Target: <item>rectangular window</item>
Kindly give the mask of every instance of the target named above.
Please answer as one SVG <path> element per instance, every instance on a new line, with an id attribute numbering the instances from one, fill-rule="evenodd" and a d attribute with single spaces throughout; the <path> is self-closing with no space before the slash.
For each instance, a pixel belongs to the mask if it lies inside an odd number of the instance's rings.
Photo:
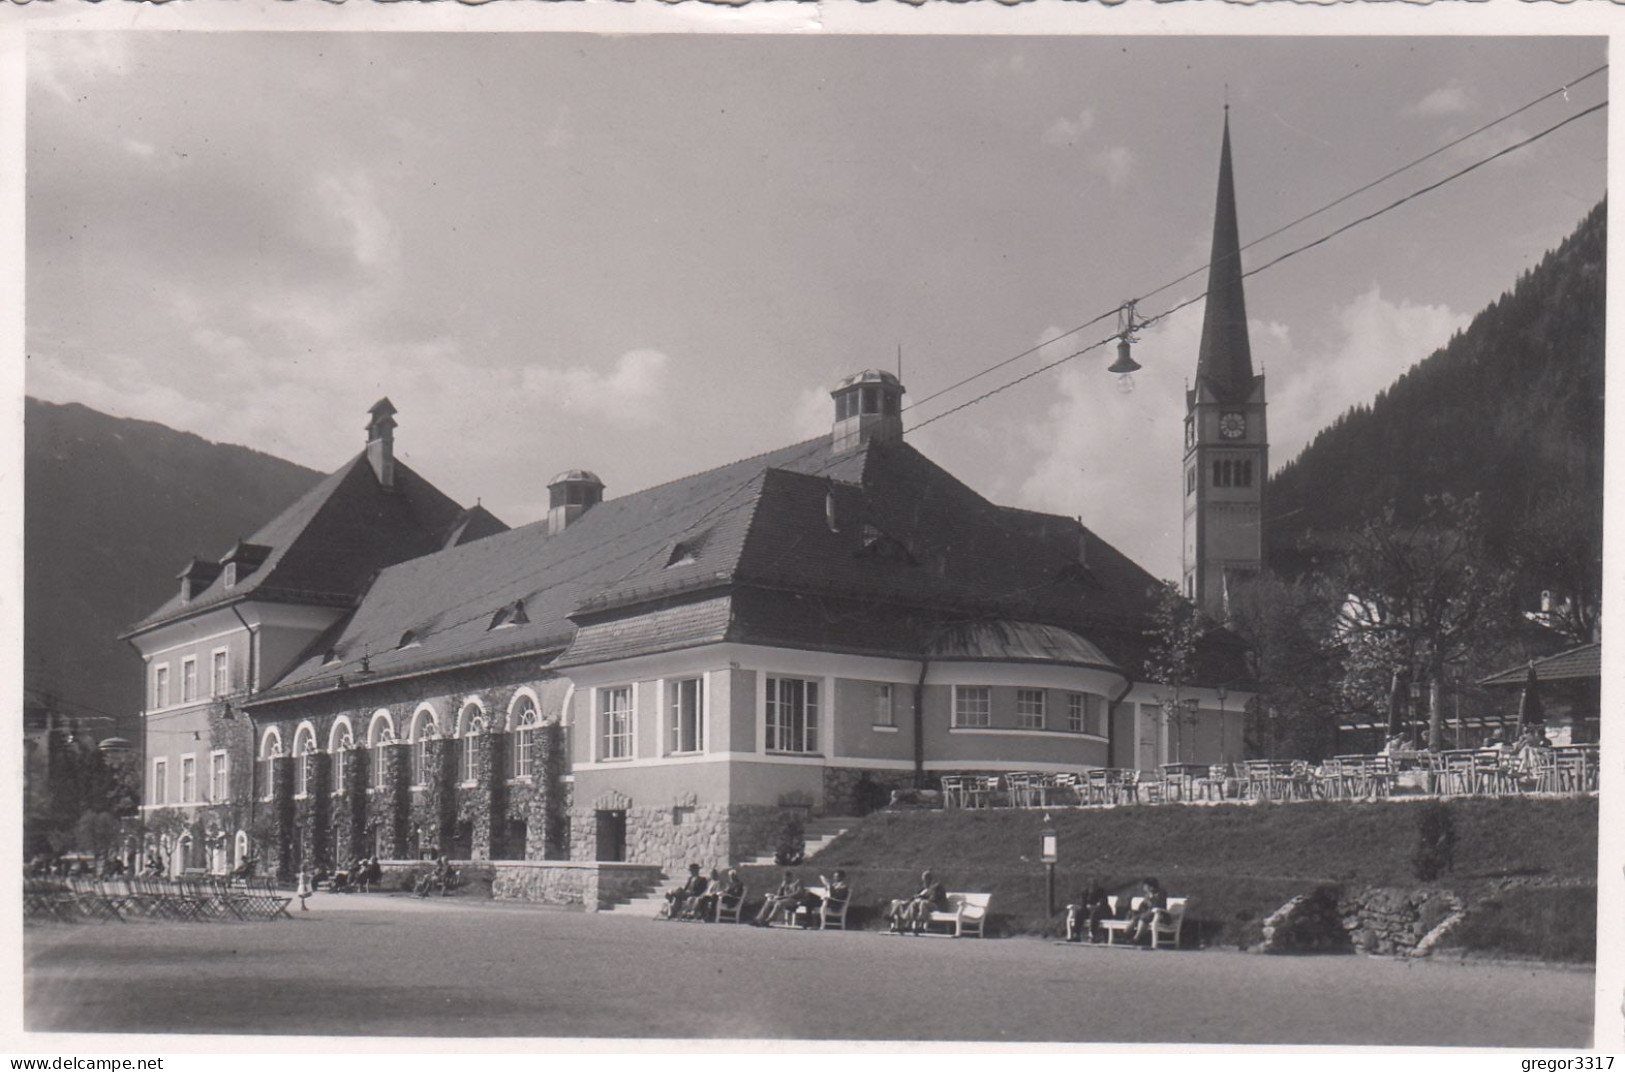
<path id="1" fill-rule="evenodd" d="M 1244 459 L 1237 462 L 1237 486 L 1246 487 L 1252 486 L 1252 464 L 1251 460 Z"/>
<path id="2" fill-rule="evenodd" d="M 256 763 L 256 775 L 258 782 L 260 798 L 264 800 L 270 800 L 273 794 L 273 767 L 270 758 L 263 758 Z"/>
<path id="3" fill-rule="evenodd" d="M 766 681 L 765 748 L 769 752 L 818 753 L 818 681 L 800 679 L 768 677 Z"/>
<path id="4" fill-rule="evenodd" d="M 168 804 L 167 793 L 167 761 L 163 759 L 155 759 L 153 763 L 153 780 L 150 794 L 153 805 L 164 805 Z"/>
<path id="5" fill-rule="evenodd" d="M 883 684 L 876 685 L 874 717 L 874 725 L 881 726 L 895 726 L 894 687 L 890 684 Z"/>
<path id="6" fill-rule="evenodd" d="M 695 753 L 704 751 L 703 702 L 704 694 L 703 679 L 695 678 L 668 682 L 669 742 L 669 753 Z"/>
<path id="7" fill-rule="evenodd" d="M 427 745 L 427 740 L 421 736 L 411 744 L 412 756 L 414 787 L 423 787 L 430 784 L 430 755 Z"/>
<path id="8" fill-rule="evenodd" d="M 512 777 L 517 778 L 527 778 L 532 776 L 534 762 L 533 751 L 535 729 L 533 725 L 522 723 L 519 729 L 515 731 L 512 749 Z"/>
<path id="9" fill-rule="evenodd" d="M 460 742 L 460 779 L 464 784 L 477 783 L 478 771 L 478 735 L 465 735 Z"/>
<path id="10" fill-rule="evenodd" d="M 211 695 L 215 698 L 225 697 L 229 691 L 229 656 L 225 648 L 212 653 L 211 682 Z"/>
<path id="11" fill-rule="evenodd" d="M 1017 724 L 1019 728 L 1030 729 L 1043 729 L 1045 724 L 1045 692 L 1041 689 L 1017 689 Z"/>
<path id="12" fill-rule="evenodd" d="M 1085 721 L 1085 698 L 1083 694 L 1071 693 L 1068 697 L 1068 712 L 1067 729 L 1071 732 L 1084 733 Z"/>
<path id="13" fill-rule="evenodd" d="M 330 754 L 331 768 L 330 772 L 331 792 L 335 794 L 342 794 L 345 789 L 345 766 L 346 750 L 342 748 L 337 748 Z"/>
<path id="14" fill-rule="evenodd" d="M 1197 468 L 1193 466 L 1187 470 L 1187 480 L 1186 493 L 1190 494 L 1195 492 L 1197 483 Z"/>
<path id="15" fill-rule="evenodd" d="M 1074 693 L 1069 695 L 1069 730 L 1097 736 L 1105 736 L 1105 700 L 1099 695 Z"/>
<path id="16" fill-rule="evenodd" d="M 963 728 L 989 727 L 990 723 L 991 699 L 991 688 L 983 686 L 954 686 L 953 726 Z"/>
<path id="17" fill-rule="evenodd" d="M 314 757 L 309 751 L 295 758 L 295 796 L 302 797 L 308 795 L 312 780 L 312 761 Z"/>
<path id="18" fill-rule="evenodd" d="M 210 798 L 212 803 L 224 803 L 229 801 L 229 760 L 226 752 L 219 751 L 211 753 L 210 761 Z"/>
<path id="19" fill-rule="evenodd" d="M 387 774 L 386 751 L 382 744 L 371 748 L 369 757 L 371 768 L 371 786 L 377 790 L 384 790 L 387 786 L 386 780 Z"/>
<path id="20" fill-rule="evenodd" d="M 195 757 L 185 755 L 182 759 L 181 774 L 181 803 L 188 804 L 196 802 L 197 785 L 196 780 L 196 762 Z"/>
<path id="21" fill-rule="evenodd" d="M 182 660 L 181 671 L 181 703 L 191 703 L 197 699 L 197 662 L 195 657 L 187 657 Z"/>
<path id="22" fill-rule="evenodd" d="M 167 663 L 154 667 L 152 702 L 152 707 L 157 710 L 169 706 L 169 669 Z"/>
<path id="23" fill-rule="evenodd" d="M 624 759 L 632 757 L 632 689 L 627 686 L 599 690 L 599 707 L 601 746 L 600 759 Z"/>

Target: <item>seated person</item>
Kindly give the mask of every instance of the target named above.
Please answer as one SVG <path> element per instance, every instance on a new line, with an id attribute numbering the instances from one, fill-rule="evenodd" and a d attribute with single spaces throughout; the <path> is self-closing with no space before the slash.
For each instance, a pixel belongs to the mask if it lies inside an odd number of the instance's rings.
<path id="1" fill-rule="evenodd" d="M 892 901 L 887 913 L 893 933 L 920 933 L 924 931 L 932 912 L 946 910 L 947 906 L 946 892 L 941 883 L 935 881 L 931 871 L 927 870 L 921 874 L 921 889 L 909 898 Z"/>
<path id="2" fill-rule="evenodd" d="M 1100 941 L 1103 933 L 1100 924 L 1111 913 L 1110 904 L 1106 892 L 1097 881 L 1091 881 L 1078 896 L 1075 902 L 1067 905 L 1066 928 L 1066 942 L 1081 942 L 1085 931 L 1091 944 Z"/>
<path id="3" fill-rule="evenodd" d="M 851 892 L 844 870 L 836 869 L 833 873 L 833 880 L 820 875 L 819 880 L 826 892 L 822 897 L 809 891 L 803 895 L 808 911 L 809 926 L 813 917 L 821 915 L 822 905 L 827 904 L 837 908 L 845 904 L 850 900 Z"/>
<path id="4" fill-rule="evenodd" d="M 1160 913 L 1165 912 L 1167 907 L 1167 896 L 1156 879 L 1147 877 L 1143 882 L 1140 895 L 1142 899 L 1140 906 L 1130 917 L 1131 922 L 1128 932 L 1130 941 L 1136 943 L 1149 939 L 1152 925 Z"/>
<path id="5" fill-rule="evenodd" d="M 746 896 L 746 888 L 736 869 L 729 869 L 726 881 L 723 885 L 718 901 L 718 909 L 726 909 L 731 911 L 741 907 Z"/>
<path id="6" fill-rule="evenodd" d="M 709 873 L 710 877 L 703 892 L 689 899 L 685 908 L 682 918 L 692 920 L 705 920 L 713 917 L 716 904 L 724 889 L 724 885 L 720 871 L 714 867 Z"/>
<path id="7" fill-rule="evenodd" d="M 690 863 L 688 867 L 689 874 L 684 883 L 666 894 L 667 903 L 659 918 L 672 919 L 678 918 L 686 902 L 704 893 L 707 885 L 707 879 L 701 873 L 701 869 L 699 863 Z"/>
<path id="8" fill-rule="evenodd" d="M 756 926 L 766 926 L 772 923 L 774 918 L 782 911 L 793 921 L 795 909 L 803 902 L 804 886 L 791 869 L 786 869 L 778 887 L 765 898 L 762 906 L 754 922 Z"/>
<path id="9" fill-rule="evenodd" d="M 383 874 L 380 862 L 377 858 L 373 858 L 368 863 L 366 873 L 366 885 L 368 889 L 375 888 L 382 878 Z"/>

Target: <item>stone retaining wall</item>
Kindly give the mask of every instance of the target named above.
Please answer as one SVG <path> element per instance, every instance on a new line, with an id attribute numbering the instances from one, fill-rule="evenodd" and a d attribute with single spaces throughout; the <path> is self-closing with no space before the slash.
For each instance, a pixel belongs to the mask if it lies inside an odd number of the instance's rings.
<path id="1" fill-rule="evenodd" d="M 492 896 L 499 900 L 515 900 L 596 910 L 605 910 L 657 885 L 663 878 L 663 871 L 657 866 L 617 863 L 578 863 L 563 861 L 499 861 L 488 865 L 493 869 Z"/>
<path id="2" fill-rule="evenodd" d="M 1263 940 L 1253 951 L 1268 953 L 1325 952 L 1351 949 L 1368 954 L 1388 956 L 1424 956 L 1465 916 L 1466 906 L 1460 897 L 1448 890 L 1377 887 L 1346 894 L 1328 886 L 1291 899 L 1262 922 Z"/>

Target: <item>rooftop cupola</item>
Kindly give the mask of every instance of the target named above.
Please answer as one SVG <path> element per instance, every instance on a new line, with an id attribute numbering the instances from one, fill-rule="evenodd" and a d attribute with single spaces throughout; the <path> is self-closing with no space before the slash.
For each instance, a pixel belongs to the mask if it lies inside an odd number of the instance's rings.
<path id="1" fill-rule="evenodd" d="M 368 460 L 381 487 L 387 490 L 394 489 L 393 433 L 397 423 L 393 415 L 398 412 L 386 396 L 377 402 L 369 409 L 369 420 L 366 426 L 367 436 L 366 452 Z"/>
<path id="2" fill-rule="evenodd" d="M 568 470 L 557 475 L 548 484 L 550 499 L 548 518 L 548 531 L 550 535 L 556 535 L 578 519 L 584 513 L 602 501 L 604 484 L 596 474 L 586 470 Z"/>
<path id="3" fill-rule="evenodd" d="M 183 603 L 189 602 L 207 589 L 220 574 L 223 568 L 221 564 L 209 562 L 194 557 L 177 576 L 181 583 L 180 594 Z"/>
<path id="4" fill-rule="evenodd" d="M 833 426 L 833 449 L 837 452 L 849 451 L 863 446 L 872 441 L 893 442 L 902 440 L 901 399 L 905 389 L 897 377 L 889 372 L 869 369 L 845 378 L 830 394 L 835 402 L 835 418 Z"/>

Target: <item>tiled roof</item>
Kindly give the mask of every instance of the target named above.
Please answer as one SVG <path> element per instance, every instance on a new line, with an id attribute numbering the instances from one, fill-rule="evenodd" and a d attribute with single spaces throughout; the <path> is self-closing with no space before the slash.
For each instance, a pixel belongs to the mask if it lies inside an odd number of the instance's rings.
<path id="1" fill-rule="evenodd" d="M 837 455 L 825 436 L 598 504 L 554 536 L 543 521 L 383 569 L 357 609 L 326 644 L 261 697 L 268 702 L 332 686 L 342 673 L 351 685 L 363 655 L 375 680 L 416 673 L 434 667 L 528 654 L 558 658 L 558 667 L 721 640 L 917 657 L 946 622 L 995 619 L 1072 631 L 1062 647 L 1083 661 L 1138 667 L 1154 578 L 1072 519 L 994 506 L 905 443 L 876 444 Z M 522 601 L 526 624 L 493 628 L 499 612 Z M 1035 652 L 1046 644 L 1038 632 L 1027 632 Z"/>
<path id="2" fill-rule="evenodd" d="M 1591 643 L 1534 661 L 1537 680 L 1541 682 L 1580 679 L 1596 679 L 1601 677 L 1600 643 Z M 1480 680 L 1479 685 L 1489 687 L 1522 686 L 1527 680 L 1529 664 L 1521 664 Z"/>
<path id="3" fill-rule="evenodd" d="M 394 490 L 382 489 L 363 453 L 349 461 L 242 543 L 270 548 L 261 566 L 228 588 L 223 574 L 192 599 L 183 603 L 178 592 L 159 609 L 130 628 L 132 635 L 202 610 L 251 597 L 258 600 L 349 606 L 359 598 L 376 572 L 385 566 L 507 529 L 502 522 L 479 506 L 467 512 L 415 472 L 396 461 Z"/>

